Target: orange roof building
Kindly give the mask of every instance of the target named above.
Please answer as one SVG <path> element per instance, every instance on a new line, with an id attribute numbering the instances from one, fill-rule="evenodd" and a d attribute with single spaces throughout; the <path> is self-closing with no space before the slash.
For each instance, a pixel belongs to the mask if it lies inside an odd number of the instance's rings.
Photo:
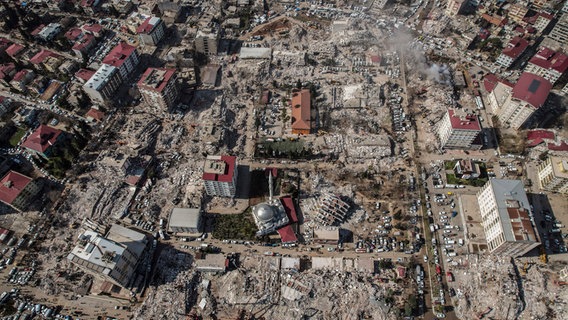
<path id="1" fill-rule="evenodd" d="M 292 114 L 291 120 L 292 132 L 294 134 L 310 134 L 312 125 L 311 124 L 311 97 L 309 89 L 303 89 L 300 91 L 292 93 L 292 104 L 291 102 Z"/>

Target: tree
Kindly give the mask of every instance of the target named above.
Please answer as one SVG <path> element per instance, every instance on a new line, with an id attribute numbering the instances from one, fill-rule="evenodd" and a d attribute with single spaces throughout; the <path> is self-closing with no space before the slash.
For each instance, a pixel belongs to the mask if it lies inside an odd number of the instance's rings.
<path id="1" fill-rule="evenodd" d="M 298 79 L 296 84 L 296 88 L 299 89 L 303 88 L 302 87 L 302 81 L 299 79 Z"/>

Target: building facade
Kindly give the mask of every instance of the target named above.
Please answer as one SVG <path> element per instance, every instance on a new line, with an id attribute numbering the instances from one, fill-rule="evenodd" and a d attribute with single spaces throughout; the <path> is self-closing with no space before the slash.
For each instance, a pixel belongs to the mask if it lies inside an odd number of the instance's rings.
<path id="1" fill-rule="evenodd" d="M 568 45 L 568 14 L 566 13 L 565 13 L 561 15 L 553 29 L 551 31 L 548 37 L 553 40 L 557 42 L 560 46 L 566 46 L 567 43 Z"/>
<path id="2" fill-rule="evenodd" d="M 470 114 L 458 115 L 455 111 L 450 109 L 445 115 L 442 120 L 439 127 L 438 132 L 441 147 L 449 149 L 480 149 L 482 145 L 479 138 L 481 131 L 481 126 L 476 115 Z"/>
<path id="3" fill-rule="evenodd" d="M 124 42 L 120 42 L 116 47 L 111 50 L 103 60 L 102 63 L 117 68 L 119 72 L 123 82 L 127 80 L 130 75 L 135 69 L 139 62 L 139 55 L 135 47 L 129 45 Z"/>
<path id="4" fill-rule="evenodd" d="M 538 176 L 541 188 L 548 191 L 560 193 L 564 194 L 568 194 L 568 158 L 554 157 L 548 157 L 543 163 L 539 165 L 538 170 Z"/>
<path id="5" fill-rule="evenodd" d="M 565 73 L 568 68 L 568 56 L 561 52 L 557 52 L 543 46 L 529 61 L 524 71 L 526 72 L 534 74 L 544 78 L 554 85 L 558 79 Z"/>
<path id="6" fill-rule="evenodd" d="M 519 180 L 490 179 L 481 190 L 477 192 L 477 197 L 482 220 L 482 224 L 490 253 L 497 255 L 517 257 L 525 254 L 540 245 L 533 225 L 531 221 L 530 205 L 524 189 L 523 183 Z"/>
<path id="7" fill-rule="evenodd" d="M 93 102 L 103 103 L 111 98 L 122 82 L 122 79 L 118 69 L 113 66 L 103 64 L 87 82 L 83 85 L 83 89 Z"/>
<path id="8" fill-rule="evenodd" d="M 165 26 L 164 22 L 160 18 L 154 17 L 148 17 L 137 29 L 137 33 L 139 34 L 140 40 L 144 45 L 157 45 L 164 35 L 165 31 Z"/>
<path id="9" fill-rule="evenodd" d="M 39 180 L 35 180 L 20 173 L 10 170 L 2 179 L 0 182 L 0 201 L 19 211 L 25 211 L 34 200 L 42 189 L 42 184 Z"/>
<path id="10" fill-rule="evenodd" d="M 502 51 L 498 58 L 497 57 L 496 64 L 497 64 L 504 68 L 509 68 L 520 56 L 527 48 L 529 45 L 528 41 L 522 38 L 517 36 L 512 39 Z"/>
<path id="11" fill-rule="evenodd" d="M 178 90 L 176 85 L 177 79 L 175 69 L 153 68 L 149 68 L 142 76 L 137 85 L 145 103 L 151 106 L 158 106 L 163 109 L 167 109 L 173 107 L 178 98 Z"/>
<path id="12" fill-rule="evenodd" d="M 236 187 L 238 171 L 237 168 L 237 160 L 235 156 L 208 156 L 205 162 L 202 179 L 204 180 L 206 193 L 211 196 L 234 197 L 236 193 Z"/>
<path id="13" fill-rule="evenodd" d="M 519 129 L 529 123 L 529 119 L 543 106 L 552 88 L 552 84 L 544 78 L 530 73 L 525 72 L 521 76 L 518 81 L 513 87 L 506 97 L 504 102 L 496 107 L 495 113 L 499 119 L 500 123 L 507 128 Z"/>
<path id="14" fill-rule="evenodd" d="M 198 31 L 195 40 L 195 50 L 208 56 L 216 55 L 218 51 L 219 35 L 219 31 L 214 28 L 205 28 Z"/>

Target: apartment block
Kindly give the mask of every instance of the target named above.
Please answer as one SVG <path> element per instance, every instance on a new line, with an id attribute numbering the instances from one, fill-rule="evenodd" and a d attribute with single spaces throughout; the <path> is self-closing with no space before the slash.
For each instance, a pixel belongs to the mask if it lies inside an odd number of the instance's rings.
<path id="1" fill-rule="evenodd" d="M 145 45 L 157 45 L 164 35 L 165 31 L 165 26 L 164 22 L 160 18 L 154 17 L 149 17 L 137 28 L 137 32 L 139 36 L 141 42 Z"/>
<path id="2" fill-rule="evenodd" d="M 207 194 L 211 196 L 234 197 L 236 192 L 236 185 L 238 172 L 237 167 L 237 160 L 235 156 L 208 156 L 205 161 L 202 178 L 204 182 Z"/>
<path id="3" fill-rule="evenodd" d="M 93 102 L 103 103 L 111 98 L 121 84 L 122 80 L 118 68 L 109 65 L 103 64 L 87 82 L 83 85 L 83 89 Z"/>
<path id="4" fill-rule="evenodd" d="M 540 245 L 535 229 L 531 221 L 530 205 L 521 180 L 490 179 L 481 190 L 477 193 L 477 197 L 482 220 L 482 224 L 490 253 L 497 255 L 515 257 L 523 255 Z"/>
<path id="5" fill-rule="evenodd" d="M 538 170 L 538 176 L 540 184 L 542 189 L 553 192 L 565 194 L 568 194 L 568 158 L 554 157 L 548 157 L 543 163 L 539 165 Z"/>
<path id="6" fill-rule="evenodd" d="M 529 61 L 524 71 L 526 72 L 534 74 L 544 78 L 554 85 L 558 79 L 565 73 L 568 68 L 568 56 L 561 52 L 557 52 L 543 46 Z"/>
<path id="7" fill-rule="evenodd" d="M 145 103 L 151 106 L 158 106 L 163 109 L 167 109 L 173 107 L 178 97 L 178 91 L 176 87 L 176 71 L 173 69 L 153 68 L 149 68 L 142 76 L 137 85 Z"/>
<path id="8" fill-rule="evenodd" d="M 442 148 L 453 149 L 480 149 L 482 145 L 480 137 L 481 127 L 478 117 L 472 114 L 459 114 L 454 110 L 450 109 L 444 116 L 439 126 L 438 134 Z"/>
<path id="9" fill-rule="evenodd" d="M 219 36 L 219 31 L 214 28 L 205 28 L 198 31 L 195 40 L 195 51 L 199 52 L 209 56 L 216 55 L 218 50 Z"/>

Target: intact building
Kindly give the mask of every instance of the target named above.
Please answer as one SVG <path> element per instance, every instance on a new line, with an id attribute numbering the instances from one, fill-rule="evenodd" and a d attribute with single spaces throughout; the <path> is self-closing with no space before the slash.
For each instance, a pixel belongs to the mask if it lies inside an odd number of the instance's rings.
<path id="1" fill-rule="evenodd" d="M 551 31 L 548 37 L 553 40 L 557 42 L 559 45 L 564 47 L 568 42 L 568 14 L 564 13 L 565 14 L 562 14 L 554 27 Z"/>
<path id="2" fill-rule="evenodd" d="M 502 52 L 497 59 L 495 63 L 505 68 L 509 68 L 520 56 L 527 48 L 529 45 L 528 41 L 520 37 L 517 36 L 512 39 L 502 51 Z"/>
<path id="3" fill-rule="evenodd" d="M 168 231 L 175 233 L 197 233 L 201 232 L 202 228 L 202 213 L 200 209 L 188 208 L 174 208 L 171 213 L 168 225 Z"/>
<path id="4" fill-rule="evenodd" d="M 568 158 L 552 157 L 548 157 L 543 163 L 539 165 L 538 170 L 538 176 L 541 188 L 545 190 L 559 193 L 568 194 Z"/>
<path id="5" fill-rule="evenodd" d="M 10 206 L 19 211 L 25 211 L 41 190 L 42 186 L 40 182 L 17 172 L 13 171 L 9 171 L 2 179 L 0 182 L 0 201 Z"/>
<path id="6" fill-rule="evenodd" d="M 145 103 L 151 106 L 159 106 L 163 109 L 167 109 L 173 107 L 178 97 L 178 91 L 176 87 L 176 73 L 174 69 L 153 68 L 149 68 L 142 76 L 138 83 L 138 88 L 143 98 Z"/>
<path id="7" fill-rule="evenodd" d="M 311 95 L 309 89 L 303 89 L 300 91 L 292 93 L 291 106 L 292 110 L 291 115 L 292 113 L 291 120 L 292 134 L 302 134 L 306 135 L 311 133 Z"/>
<path id="8" fill-rule="evenodd" d="M 137 33 L 139 34 L 140 40 L 143 44 L 148 45 L 157 45 L 164 35 L 165 31 L 165 26 L 164 22 L 160 18 L 154 17 L 148 17 L 137 29 Z"/>
<path id="9" fill-rule="evenodd" d="M 481 131 L 481 126 L 477 116 L 472 114 L 466 114 L 460 115 L 456 114 L 455 110 L 450 109 L 443 118 L 438 129 L 438 134 L 442 148 L 453 149 L 480 149 L 482 145 L 479 138 Z"/>
<path id="10" fill-rule="evenodd" d="M 505 96 L 502 104 L 497 103 L 497 107 L 495 113 L 504 127 L 508 127 L 518 129 L 527 124 L 529 119 L 537 110 L 543 106 L 550 92 L 552 85 L 549 81 L 542 77 L 530 73 L 524 72 L 521 76 L 510 92 Z"/>
<path id="11" fill-rule="evenodd" d="M 265 235 L 273 232 L 277 229 L 286 225 L 289 223 L 289 219 L 287 215 L 284 207 L 282 203 L 277 197 L 266 202 L 257 205 L 252 207 L 252 211 L 253 217 L 258 228 L 257 236 Z"/>
<path id="12" fill-rule="evenodd" d="M 63 139 L 63 135 L 61 130 L 50 127 L 46 125 L 41 125 L 33 132 L 23 141 L 22 146 L 32 153 L 40 156 L 46 159 L 50 156 L 54 148 L 53 147 L 57 144 Z"/>
<path id="13" fill-rule="evenodd" d="M 206 193 L 211 196 L 234 197 L 236 192 L 236 186 L 238 170 L 237 169 L 237 160 L 235 156 L 208 156 L 205 162 L 203 176 L 202 176 L 205 185 Z"/>
<path id="14" fill-rule="evenodd" d="M 205 28 L 198 31 L 195 40 L 195 51 L 199 52 L 209 56 L 217 54 L 219 39 L 219 30 L 212 28 Z"/>
<path id="15" fill-rule="evenodd" d="M 83 86 L 83 89 L 88 96 L 95 102 L 103 103 L 111 98 L 122 83 L 122 81 L 119 70 L 114 66 L 103 64 Z"/>
<path id="16" fill-rule="evenodd" d="M 560 52 L 556 52 L 543 46 L 529 61 L 524 71 L 526 72 L 534 74 L 544 78 L 553 84 L 565 73 L 568 68 L 568 56 Z"/>
<path id="17" fill-rule="evenodd" d="M 67 258 L 70 262 L 92 274 L 99 276 L 121 287 L 128 287 L 134 277 L 138 264 L 142 257 L 148 243 L 148 240 L 144 234 L 135 231 L 115 224 L 111 228 L 105 237 L 98 233 L 90 230 L 85 231 L 79 235 L 77 244 Z"/>
<path id="18" fill-rule="evenodd" d="M 107 54 L 107 56 L 103 59 L 102 63 L 117 68 L 123 81 L 127 80 L 128 76 L 134 71 L 139 62 L 139 56 L 136 48 L 123 42 L 121 42 Z"/>
<path id="19" fill-rule="evenodd" d="M 448 0 L 445 12 L 446 16 L 453 17 L 459 14 L 463 9 L 468 2 L 469 1 L 463 0 Z"/>
<path id="20" fill-rule="evenodd" d="M 489 250 L 492 254 L 515 257 L 524 255 L 536 247 L 540 245 L 534 228 L 531 222 L 530 213 L 530 205 L 524 189 L 523 183 L 519 180 L 490 179 L 485 185 L 477 194 L 478 202 L 482 219 L 482 223 Z"/>

